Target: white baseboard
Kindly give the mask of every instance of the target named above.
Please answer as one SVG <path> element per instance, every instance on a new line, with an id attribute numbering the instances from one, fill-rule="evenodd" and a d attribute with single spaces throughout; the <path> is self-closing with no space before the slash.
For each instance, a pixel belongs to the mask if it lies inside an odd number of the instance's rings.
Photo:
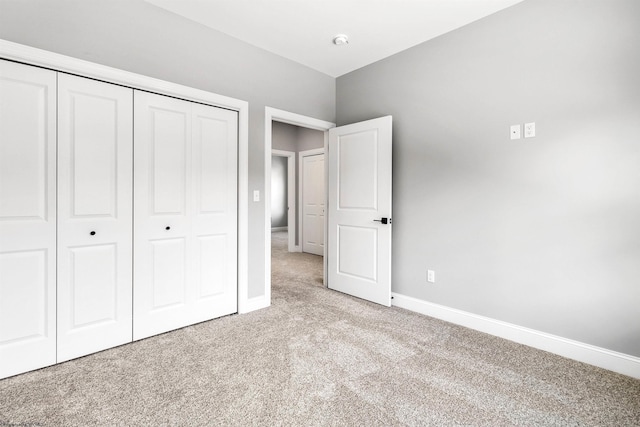
<path id="1" fill-rule="evenodd" d="M 280 227 L 271 227 L 271 231 L 273 232 L 278 231 L 288 231 L 288 226 L 282 226 Z"/>
<path id="2" fill-rule="evenodd" d="M 238 314 L 244 314 L 253 311 L 269 307 L 271 305 L 270 300 L 270 296 L 261 295 L 261 296 L 247 299 L 245 303 L 238 307 Z"/>
<path id="3" fill-rule="evenodd" d="M 490 318 L 395 293 L 392 293 L 392 305 L 493 335 L 572 359 L 636 378 L 640 378 L 640 358 L 587 344 Z"/>

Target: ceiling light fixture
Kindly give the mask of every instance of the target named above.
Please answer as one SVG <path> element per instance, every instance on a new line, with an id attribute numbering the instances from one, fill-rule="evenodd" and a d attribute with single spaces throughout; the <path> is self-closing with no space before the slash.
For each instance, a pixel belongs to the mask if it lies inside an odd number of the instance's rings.
<path id="1" fill-rule="evenodd" d="M 347 35 L 341 34 L 337 34 L 333 39 L 333 43 L 336 45 L 344 45 L 349 43 L 349 40 Z"/>

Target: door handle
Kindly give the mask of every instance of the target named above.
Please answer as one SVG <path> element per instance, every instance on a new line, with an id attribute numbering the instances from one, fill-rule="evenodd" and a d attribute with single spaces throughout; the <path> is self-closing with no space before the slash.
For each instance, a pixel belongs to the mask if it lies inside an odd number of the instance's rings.
<path id="1" fill-rule="evenodd" d="M 389 218 L 383 217 L 380 219 L 374 219 L 374 221 L 379 222 L 383 223 L 381 224 L 386 224 L 391 223 L 391 219 Z"/>

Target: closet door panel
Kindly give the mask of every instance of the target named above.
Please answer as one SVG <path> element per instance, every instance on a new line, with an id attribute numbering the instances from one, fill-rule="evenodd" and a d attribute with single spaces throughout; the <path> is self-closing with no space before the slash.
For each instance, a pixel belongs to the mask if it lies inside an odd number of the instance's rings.
<path id="1" fill-rule="evenodd" d="M 55 192 L 56 170 L 56 139 L 55 128 L 56 72 L 0 60 L 0 327 L 0 378 L 43 367 L 56 362 L 56 332 L 55 328 L 56 302 L 56 201 Z"/>
<path id="2" fill-rule="evenodd" d="M 60 73 L 58 83 L 58 290 L 58 361 L 64 361 L 132 341 L 132 222 L 133 90 L 126 88 Z"/>
<path id="3" fill-rule="evenodd" d="M 134 271 L 134 339 L 140 339 L 190 324 L 189 295 L 189 277 L 192 265 L 190 226 L 191 206 L 188 202 L 191 198 L 191 103 L 163 96 L 135 91 L 135 182 L 134 245 L 136 265 Z"/>
<path id="4" fill-rule="evenodd" d="M 186 302 L 186 245 L 185 238 L 172 238 L 170 239 L 161 239 L 150 241 L 152 268 L 152 310 L 161 310 L 178 306 L 183 306 Z"/>
<path id="5" fill-rule="evenodd" d="M 201 321 L 237 312 L 237 112 L 201 105 L 193 104 L 193 174 L 194 188 L 193 207 L 194 263 L 194 322 Z"/>

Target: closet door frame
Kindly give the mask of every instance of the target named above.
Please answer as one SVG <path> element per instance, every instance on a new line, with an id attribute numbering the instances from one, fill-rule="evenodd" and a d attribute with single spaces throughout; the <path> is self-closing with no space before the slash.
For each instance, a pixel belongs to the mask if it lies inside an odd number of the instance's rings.
<path id="1" fill-rule="evenodd" d="M 238 112 L 238 279 L 238 313 L 245 313 L 270 306 L 270 283 L 265 281 L 264 288 L 259 296 L 249 298 L 248 285 L 248 203 L 249 199 L 248 182 L 248 123 L 249 107 L 248 102 L 169 82 L 62 55 L 0 39 L 0 58 L 56 70 L 142 90 L 227 109 Z"/>

